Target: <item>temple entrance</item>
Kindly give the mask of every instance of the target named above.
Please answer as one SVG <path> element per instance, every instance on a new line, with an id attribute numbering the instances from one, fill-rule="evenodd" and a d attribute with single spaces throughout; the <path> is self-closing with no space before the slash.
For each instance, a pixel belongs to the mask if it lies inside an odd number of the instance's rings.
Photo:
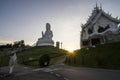
<path id="1" fill-rule="evenodd" d="M 101 44 L 100 39 L 101 38 L 93 38 L 95 39 L 91 39 L 91 41 L 92 45 L 96 45 Z"/>
<path id="2" fill-rule="evenodd" d="M 88 41 L 84 41 L 82 42 L 84 46 L 88 46 L 89 42 Z"/>

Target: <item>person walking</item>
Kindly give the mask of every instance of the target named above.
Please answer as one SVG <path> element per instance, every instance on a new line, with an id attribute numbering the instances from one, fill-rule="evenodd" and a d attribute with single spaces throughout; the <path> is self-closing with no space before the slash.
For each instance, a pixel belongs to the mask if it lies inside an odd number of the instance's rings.
<path id="1" fill-rule="evenodd" d="M 11 56 L 10 54 L 9 66 L 10 67 L 9 74 L 13 73 L 13 69 L 17 61 L 17 58 L 15 50 L 14 52 L 12 52 Z"/>

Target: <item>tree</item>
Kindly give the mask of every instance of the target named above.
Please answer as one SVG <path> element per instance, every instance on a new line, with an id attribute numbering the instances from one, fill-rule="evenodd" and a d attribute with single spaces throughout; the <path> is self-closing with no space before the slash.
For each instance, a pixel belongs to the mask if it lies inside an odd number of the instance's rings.
<path id="1" fill-rule="evenodd" d="M 25 46 L 24 40 L 20 40 L 22 41 L 15 41 L 13 45 L 13 48 L 24 48 Z"/>
<path id="2" fill-rule="evenodd" d="M 20 45 L 23 49 L 25 46 L 24 40 L 22 40 L 20 41 Z"/>

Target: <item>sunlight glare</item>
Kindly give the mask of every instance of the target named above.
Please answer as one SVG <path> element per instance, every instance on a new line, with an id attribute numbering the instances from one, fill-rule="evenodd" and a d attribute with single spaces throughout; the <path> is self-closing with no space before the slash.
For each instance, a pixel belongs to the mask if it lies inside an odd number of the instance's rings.
<path id="1" fill-rule="evenodd" d="M 67 50 L 71 53 L 73 53 L 74 49 L 73 51 L 73 48 L 69 48 L 71 47 L 65 49 Z"/>

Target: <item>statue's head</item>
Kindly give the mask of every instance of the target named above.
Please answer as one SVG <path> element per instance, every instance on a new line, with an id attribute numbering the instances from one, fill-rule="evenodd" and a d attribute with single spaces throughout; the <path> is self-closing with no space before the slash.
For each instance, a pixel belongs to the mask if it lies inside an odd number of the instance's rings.
<path id="1" fill-rule="evenodd" d="M 46 29 L 47 31 L 50 30 L 50 24 L 48 23 L 46 23 Z"/>

